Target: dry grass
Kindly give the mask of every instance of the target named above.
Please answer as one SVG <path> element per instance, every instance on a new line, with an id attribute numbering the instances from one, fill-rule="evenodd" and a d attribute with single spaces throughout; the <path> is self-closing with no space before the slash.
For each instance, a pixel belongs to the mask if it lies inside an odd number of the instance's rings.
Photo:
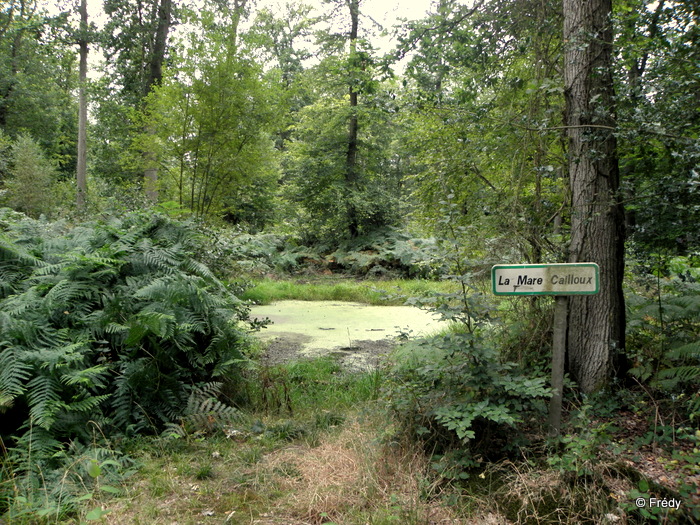
<path id="1" fill-rule="evenodd" d="M 498 478 L 498 486 L 490 488 L 489 492 L 493 501 L 492 510 L 506 515 L 516 523 L 557 523 L 572 524 L 585 523 L 598 524 L 618 522 L 621 518 L 614 510 L 615 506 L 612 501 L 623 496 L 632 486 L 608 469 L 608 465 L 602 462 L 596 466 L 590 477 L 578 477 L 554 469 L 537 469 L 524 462 L 503 461 L 488 467 L 486 477 Z"/>
<path id="2" fill-rule="evenodd" d="M 219 443 L 212 477 L 200 480 L 195 478 L 196 462 L 211 456 L 213 449 L 203 445 L 200 450 L 181 457 L 170 455 L 148 462 L 138 481 L 132 484 L 126 497 L 108 502 L 111 511 L 102 522 L 111 525 L 141 524 L 158 525 L 198 525 L 230 523 L 241 525 L 314 525 L 326 523 L 341 525 L 390 524 L 415 525 L 504 524 L 503 520 L 490 516 L 479 519 L 460 517 L 456 509 L 445 505 L 441 487 L 431 481 L 429 465 L 423 453 L 407 446 L 391 446 L 378 443 L 378 427 L 349 421 L 345 427 L 334 433 L 323 434 L 318 446 L 297 443 L 265 451 L 255 461 L 244 461 L 250 454 L 251 443 L 230 442 L 227 447 Z"/>
<path id="3" fill-rule="evenodd" d="M 320 524 L 331 521 L 340 525 L 362 523 L 368 517 L 380 515 L 408 518 L 408 523 L 442 524 L 458 524 L 462 522 L 456 514 L 437 500 L 437 487 L 429 485 L 427 460 L 421 452 L 379 445 L 376 441 L 376 434 L 355 423 L 346 426 L 341 433 L 325 441 L 318 447 L 289 447 L 267 456 L 260 466 L 270 472 L 285 472 L 290 473 L 279 483 L 286 493 L 267 518 L 286 523 Z"/>

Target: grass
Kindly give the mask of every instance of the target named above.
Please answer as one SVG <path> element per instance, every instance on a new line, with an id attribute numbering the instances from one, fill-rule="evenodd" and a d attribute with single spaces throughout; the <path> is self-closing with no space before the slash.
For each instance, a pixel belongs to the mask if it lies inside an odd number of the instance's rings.
<path id="1" fill-rule="evenodd" d="M 91 480 L 83 471 L 90 455 L 76 458 L 84 492 L 93 494 L 89 501 L 77 501 L 73 512 L 40 516 L 48 507 L 39 500 L 28 514 L 7 520 L 7 525 L 86 524 L 91 511 L 108 511 L 99 522 L 109 525 L 143 524 L 156 525 L 234 524 L 247 525 L 391 525 L 537 523 L 598 523 L 601 516 L 630 517 L 629 523 L 641 523 L 629 495 L 641 485 L 621 470 L 625 464 L 613 451 L 611 438 L 589 443 L 590 420 L 583 419 L 578 426 L 570 422 L 571 434 L 556 450 L 522 449 L 523 457 L 487 462 L 471 470 L 469 479 L 452 483 L 436 474 L 429 454 L 401 435 L 381 401 L 387 375 L 383 369 L 360 373 L 345 373 L 331 357 L 256 368 L 250 372 L 248 393 L 252 403 L 242 419 L 216 433 L 194 427 L 176 437 L 141 437 L 121 440 L 119 446 L 124 454 L 135 460 L 139 468 L 131 477 L 110 483 L 121 491 L 116 495 L 99 490 L 106 480 Z M 576 469 L 582 459 L 590 458 L 590 472 L 579 476 Z M 687 523 L 685 515 L 670 515 L 670 523 Z M 691 506 L 691 497 L 683 497 L 683 506 Z M 2 469 L 3 479 L 12 473 Z M 37 490 L 36 500 L 45 497 Z"/>
<path id="2" fill-rule="evenodd" d="M 343 425 L 325 433 L 321 442 L 310 444 L 301 439 L 290 441 L 273 440 L 262 446 L 256 438 L 233 440 L 217 437 L 190 442 L 184 451 L 165 457 L 149 457 L 149 450 L 142 452 L 145 466 L 126 496 L 109 502 L 110 511 L 102 523 L 117 525 L 130 523 L 169 524 L 175 521 L 183 525 L 200 523 L 275 524 L 299 525 L 312 523 L 375 524 L 404 522 L 408 524 L 441 523 L 465 523 L 454 509 L 446 506 L 440 501 L 438 488 L 431 483 L 429 466 L 422 452 L 408 448 L 387 446 L 377 441 L 376 436 L 384 424 L 380 418 L 357 414 Z M 208 471 L 207 477 L 197 476 L 203 467 Z"/>
<path id="3" fill-rule="evenodd" d="M 277 413 L 288 413 L 297 417 L 312 416 L 318 412 L 336 411 L 341 412 L 378 398 L 382 379 L 382 372 L 378 370 L 362 373 L 343 373 L 337 361 L 331 357 L 323 357 L 315 359 L 303 360 L 281 365 L 260 367 L 257 376 L 250 382 L 251 396 L 260 411 L 277 411 Z"/>
<path id="4" fill-rule="evenodd" d="M 129 452 L 137 456 L 143 466 L 121 496 L 105 503 L 110 510 L 101 523 L 116 525 L 139 523 L 157 525 L 177 522 L 181 525 L 216 523 L 273 525 L 332 524 L 387 524 L 466 523 L 456 507 L 445 506 L 445 488 L 435 483 L 428 460 L 420 449 L 394 441 L 395 433 L 377 399 L 383 376 L 383 372 L 345 373 L 331 359 L 323 358 L 258 369 L 255 383 L 264 387 L 266 374 L 279 388 L 263 402 L 262 389 L 250 393 L 259 400 L 241 426 L 224 434 L 192 433 L 176 440 L 155 438 L 132 441 Z M 271 403 L 273 396 L 286 396 L 287 400 L 280 404 Z"/>
<path id="5" fill-rule="evenodd" d="M 267 304 L 281 300 L 298 300 L 317 301 L 326 300 L 358 302 L 373 305 L 400 305 L 404 303 L 407 297 L 412 297 L 424 295 L 436 292 L 447 293 L 458 291 L 458 286 L 455 282 L 421 280 L 417 279 L 405 280 L 401 279 L 377 281 L 317 277 L 312 279 L 300 280 L 281 280 L 268 278 L 253 281 L 252 286 L 241 295 L 242 299 L 253 301 L 257 304 Z"/>

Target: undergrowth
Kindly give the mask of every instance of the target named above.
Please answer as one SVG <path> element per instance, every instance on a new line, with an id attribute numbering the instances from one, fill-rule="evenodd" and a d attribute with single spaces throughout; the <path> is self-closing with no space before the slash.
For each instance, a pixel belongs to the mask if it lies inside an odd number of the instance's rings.
<path id="1" fill-rule="evenodd" d="M 259 277 L 270 273 L 304 274 L 342 273 L 348 275 L 376 278 L 434 278 L 440 275 L 443 264 L 439 247 L 434 239 L 417 238 L 396 229 L 386 228 L 353 239 L 311 244 L 305 244 L 293 236 L 264 233 L 253 235 L 229 229 L 219 229 L 206 225 L 205 231 L 209 240 L 203 251 L 204 261 L 219 275 L 226 278 L 234 277 L 242 274 Z"/>
<path id="2" fill-rule="evenodd" d="M 95 450 L 110 450 L 109 441 L 118 437 L 160 432 L 168 426 L 235 417 L 236 410 L 222 402 L 222 395 L 235 402 L 241 391 L 241 371 L 249 339 L 239 322 L 247 319 L 248 308 L 204 265 L 195 258 L 199 239 L 192 224 L 179 222 L 157 214 L 138 214 L 74 227 L 27 220 L 7 224 L 0 233 L 0 407 L 4 469 L 14 477 L 0 486 L 0 511 L 15 517 L 30 513 L 58 518 L 71 511 L 78 497 L 93 493 L 90 477 L 100 479 L 111 466 L 99 457 L 86 478 L 78 450 L 92 443 Z M 79 496 L 69 486 L 83 487 Z"/>
<path id="3" fill-rule="evenodd" d="M 212 428 L 203 421 L 193 421 L 176 432 L 168 430 L 161 436 L 137 436 L 123 440 L 122 449 L 140 468 L 127 482 L 115 483 L 121 492 L 99 500 L 105 523 L 130 523 L 169 524 L 175 520 L 183 524 L 232 522 L 241 524 L 264 523 L 331 523 L 346 524 L 403 522 L 418 525 L 438 519 L 451 523 L 468 523 L 449 497 L 451 490 L 437 483 L 425 456 L 408 442 L 396 443 L 378 398 L 384 371 L 346 373 L 331 359 L 320 358 L 248 370 L 251 385 L 265 385 L 265 377 L 274 377 L 279 388 L 274 394 L 261 387 L 250 391 L 251 407 L 237 420 L 228 422 L 220 428 Z M 88 514 L 84 507 L 78 507 L 72 515 L 63 515 L 63 523 L 77 523 Z M 33 519 L 13 518 L 12 524 L 50 523 L 34 513 Z M 281 406 L 274 399 L 285 399 Z"/>

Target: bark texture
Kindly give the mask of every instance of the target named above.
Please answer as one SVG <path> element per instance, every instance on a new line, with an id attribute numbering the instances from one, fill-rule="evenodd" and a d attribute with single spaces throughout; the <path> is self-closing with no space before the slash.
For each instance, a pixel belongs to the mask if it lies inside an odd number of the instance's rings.
<path id="1" fill-rule="evenodd" d="M 620 178 L 616 149 L 612 57 L 611 0 L 563 0 L 564 14 L 566 119 L 569 150 L 569 176 L 572 196 L 570 262 L 596 262 L 600 267 L 600 293 L 593 296 L 575 296 L 570 298 L 568 326 L 568 367 L 583 392 L 591 392 L 605 385 L 612 376 L 618 352 L 624 348 L 625 319 L 622 280 L 624 272 L 624 215 L 619 196 Z"/>

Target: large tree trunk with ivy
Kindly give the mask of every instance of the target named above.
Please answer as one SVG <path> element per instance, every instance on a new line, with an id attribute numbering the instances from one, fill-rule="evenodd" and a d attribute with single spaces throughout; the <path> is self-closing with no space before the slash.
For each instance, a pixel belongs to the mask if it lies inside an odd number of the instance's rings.
<path id="1" fill-rule="evenodd" d="M 622 281 L 624 270 L 624 216 L 619 197 L 619 173 L 615 134 L 614 93 L 611 67 L 612 57 L 611 0 L 563 0 L 564 13 L 566 122 L 569 142 L 569 173 L 572 203 L 570 262 L 597 262 L 600 267 L 600 293 L 593 296 L 574 296 L 569 303 L 568 332 L 568 363 L 570 371 L 583 392 L 591 392 L 605 385 L 612 376 L 617 355 L 624 346 L 625 320 Z"/>

